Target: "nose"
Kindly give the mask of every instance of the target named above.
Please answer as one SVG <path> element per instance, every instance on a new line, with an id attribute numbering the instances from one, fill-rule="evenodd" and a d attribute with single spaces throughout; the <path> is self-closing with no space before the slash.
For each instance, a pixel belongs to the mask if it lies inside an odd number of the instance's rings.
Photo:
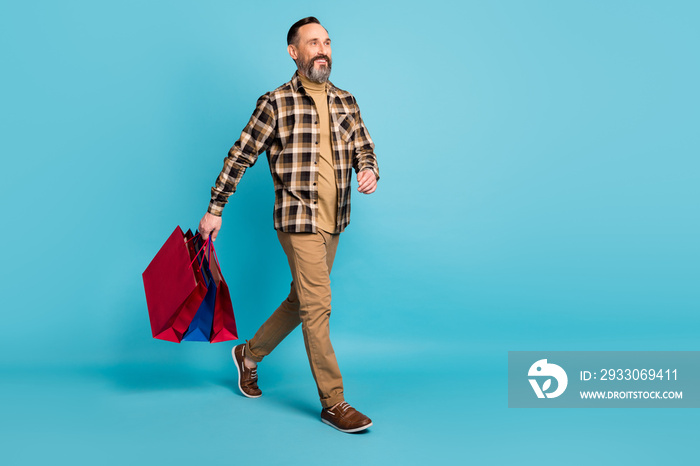
<path id="1" fill-rule="evenodd" d="M 330 46 L 325 44 L 321 44 L 319 52 L 320 55 L 324 55 L 329 56 L 330 54 Z"/>

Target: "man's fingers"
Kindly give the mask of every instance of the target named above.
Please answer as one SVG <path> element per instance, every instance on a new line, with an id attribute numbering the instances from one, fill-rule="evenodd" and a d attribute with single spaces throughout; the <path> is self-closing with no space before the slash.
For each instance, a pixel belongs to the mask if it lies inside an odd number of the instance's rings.
<path id="1" fill-rule="evenodd" d="M 359 191 L 363 193 L 368 193 L 368 191 L 372 189 L 372 184 L 370 183 L 363 183 L 365 184 L 361 184 L 358 188 L 358 192 Z"/>
<path id="2" fill-rule="evenodd" d="M 358 174 L 358 191 L 365 194 L 371 194 L 376 188 L 376 178 L 371 171 L 363 171 Z"/>
<path id="3" fill-rule="evenodd" d="M 364 171 L 359 174 L 358 179 L 358 187 L 360 191 L 365 191 L 371 184 L 372 180 L 371 176 L 367 176 L 370 175 L 374 175 L 369 172 L 364 172 Z"/>
<path id="4" fill-rule="evenodd" d="M 203 241 L 206 241 L 208 237 L 209 237 L 212 230 L 210 227 L 206 226 L 206 224 L 202 223 L 199 227 L 199 233 L 202 238 Z"/>

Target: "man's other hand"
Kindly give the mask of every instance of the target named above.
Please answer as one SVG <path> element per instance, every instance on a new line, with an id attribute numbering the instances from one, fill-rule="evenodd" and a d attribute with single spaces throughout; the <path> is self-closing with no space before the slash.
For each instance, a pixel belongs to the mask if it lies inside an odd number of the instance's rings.
<path id="1" fill-rule="evenodd" d="M 377 180 L 375 175 L 373 171 L 369 169 L 361 170 L 357 175 L 358 185 L 358 191 L 365 194 L 369 194 L 373 193 L 376 189 L 377 185 Z"/>
<path id="2" fill-rule="evenodd" d="M 199 231 L 204 241 L 211 235 L 212 241 L 215 241 L 222 224 L 222 218 L 218 216 L 213 215 L 208 212 L 203 216 L 200 222 L 199 227 Z"/>

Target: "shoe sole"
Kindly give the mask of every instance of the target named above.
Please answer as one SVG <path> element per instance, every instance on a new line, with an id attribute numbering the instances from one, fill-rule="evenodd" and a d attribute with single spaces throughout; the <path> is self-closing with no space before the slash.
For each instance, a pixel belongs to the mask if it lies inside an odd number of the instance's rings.
<path id="1" fill-rule="evenodd" d="M 321 418 L 322 422 L 342 432 L 347 433 L 353 433 L 362 431 L 368 428 L 374 424 L 371 422 L 368 424 L 364 426 L 352 429 L 342 429 L 338 427 L 329 421 L 323 418 Z"/>
<path id="2" fill-rule="evenodd" d="M 238 375 L 238 380 L 237 384 L 240 392 L 246 397 L 251 398 L 258 398 L 262 396 L 262 394 L 258 395 L 250 395 L 244 392 L 242 388 L 240 383 L 241 381 L 241 372 L 238 361 L 237 360 L 235 354 L 235 350 L 237 346 L 234 346 L 232 350 L 232 357 L 236 367 Z"/>

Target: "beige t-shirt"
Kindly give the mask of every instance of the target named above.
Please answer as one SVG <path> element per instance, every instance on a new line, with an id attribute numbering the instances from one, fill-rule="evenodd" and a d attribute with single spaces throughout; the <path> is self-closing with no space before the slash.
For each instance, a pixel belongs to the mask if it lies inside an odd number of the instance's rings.
<path id="1" fill-rule="evenodd" d="M 331 138 L 330 119 L 328 106 L 327 83 L 321 84 L 315 83 L 300 75 L 301 82 L 308 95 L 314 100 L 318 115 L 318 124 L 320 128 L 320 154 L 318 170 L 318 207 L 317 226 L 328 233 L 336 233 L 337 211 L 337 188 Z"/>

